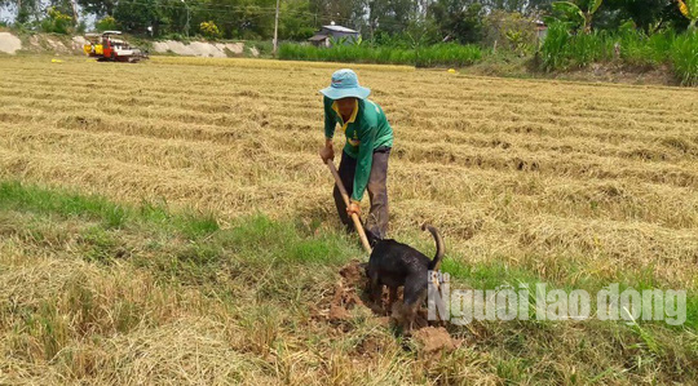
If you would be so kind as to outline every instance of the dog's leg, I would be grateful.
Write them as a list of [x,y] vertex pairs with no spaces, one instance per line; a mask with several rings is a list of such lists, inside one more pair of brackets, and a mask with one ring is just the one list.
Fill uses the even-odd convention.
[[373,304],[374,312],[380,313],[385,311],[383,307],[382,301],[383,285],[379,280],[377,275],[375,275],[370,278],[370,297]]
[[389,287],[389,297],[387,309],[386,311],[389,316],[392,313],[393,307],[396,302],[398,299],[398,294],[397,296],[398,288],[396,287]]
[[415,303],[416,304],[405,304],[403,314],[403,333],[408,334],[411,332],[414,327],[414,320],[416,316],[417,310],[419,308],[419,304]]
[[409,333],[413,329],[416,316],[419,309],[426,300],[427,290],[426,281],[424,281],[424,277],[418,274],[407,276],[405,283],[403,296],[404,300],[403,321],[403,329],[405,333]]
[[392,305],[398,300],[398,294],[397,296],[398,288],[396,287],[389,287],[390,292],[389,293],[389,302],[388,307],[392,309]]
[[403,322],[404,320],[403,329],[408,334],[414,327],[416,318],[419,310],[424,300],[425,296],[419,296],[417,301],[412,302],[404,305],[404,311]]

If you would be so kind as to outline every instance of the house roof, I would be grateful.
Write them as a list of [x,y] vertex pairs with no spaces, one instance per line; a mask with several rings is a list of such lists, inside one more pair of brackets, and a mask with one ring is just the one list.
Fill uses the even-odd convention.
[[308,39],[308,40],[313,41],[321,41],[326,39],[329,37],[326,35],[321,34],[317,34]]
[[336,32],[349,33],[357,33],[359,32],[346,27],[335,25],[324,25],[323,28],[332,31]]

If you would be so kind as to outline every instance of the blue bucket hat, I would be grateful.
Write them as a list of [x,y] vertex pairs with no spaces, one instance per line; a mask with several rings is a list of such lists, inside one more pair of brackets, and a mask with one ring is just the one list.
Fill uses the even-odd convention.
[[356,73],[350,69],[342,69],[333,73],[330,86],[319,91],[330,99],[335,100],[350,97],[364,99],[368,97],[371,91],[367,88],[360,86],[358,80]]

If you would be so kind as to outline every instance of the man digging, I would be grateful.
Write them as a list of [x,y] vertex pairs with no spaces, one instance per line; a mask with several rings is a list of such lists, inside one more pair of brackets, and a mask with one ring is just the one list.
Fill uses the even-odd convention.
[[325,163],[334,159],[334,151],[332,141],[337,123],[341,126],[346,138],[338,172],[341,180],[350,196],[350,206],[346,206],[339,190],[335,184],[333,195],[339,216],[343,224],[351,231],[352,227],[350,216],[354,214],[360,215],[360,203],[366,190],[368,190],[370,201],[370,211],[364,227],[380,239],[387,236],[389,218],[387,188],[387,177],[388,159],[393,143],[393,132],[381,107],[368,99],[370,89],[360,86],[355,71],[344,69],[335,72],[332,76],[330,86],[319,91],[323,94],[325,125],[325,145],[319,154]]

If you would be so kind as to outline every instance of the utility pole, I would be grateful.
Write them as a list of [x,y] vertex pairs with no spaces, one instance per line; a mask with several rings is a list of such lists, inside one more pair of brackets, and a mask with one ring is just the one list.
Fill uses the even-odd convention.
[[187,18],[186,17],[185,32],[185,33],[188,39],[189,36],[189,32],[190,14],[190,9],[188,5],[185,1],[186,0],[181,0],[181,2],[185,5]]
[[278,45],[278,28],[279,14],[279,10],[280,0],[277,0],[276,3],[275,24],[274,30],[273,47],[273,53],[275,56],[277,51]]

